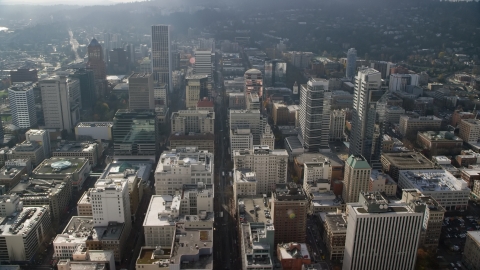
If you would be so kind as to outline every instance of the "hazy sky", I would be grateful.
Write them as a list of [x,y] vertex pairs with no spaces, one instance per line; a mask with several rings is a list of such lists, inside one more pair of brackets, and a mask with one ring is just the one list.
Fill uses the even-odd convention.
[[133,0],[0,0],[0,4],[33,4],[44,5],[61,4],[84,5],[105,5],[126,2],[136,2]]

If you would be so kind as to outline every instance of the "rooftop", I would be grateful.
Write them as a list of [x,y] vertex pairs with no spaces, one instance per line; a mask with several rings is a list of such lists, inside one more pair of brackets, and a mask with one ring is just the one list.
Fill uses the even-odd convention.
[[39,207],[23,207],[23,209],[14,213],[12,216],[6,217],[0,217],[0,236],[6,236],[19,235],[19,236],[27,234],[33,226],[35,226],[37,222],[39,222],[40,217],[48,213],[48,206],[47,205]]
[[63,142],[58,143],[57,147],[54,152],[93,152],[98,145],[96,142],[77,142],[75,141],[67,142],[61,141]]
[[283,244],[278,244],[279,248],[280,255],[282,259],[310,259],[310,255],[308,251],[307,246],[305,243],[287,243]]
[[30,178],[26,181],[22,181],[15,186],[10,190],[10,193],[16,193],[21,197],[23,201],[29,200],[36,201],[42,198],[48,198],[56,195],[62,191],[67,185],[64,180],[55,180],[51,179],[47,180]]
[[362,156],[356,156],[352,155],[346,160],[346,164],[351,167],[355,169],[371,169],[370,165],[369,164],[366,159]]
[[[175,236],[175,240],[173,244],[173,249],[171,255],[171,263],[180,264],[180,269],[213,269],[213,256],[212,252],[213,246],[213,229],[199,229],[185,228],[183,223],[177,224]],[[191,258],[198,255],[200,260],[192,261]]]
[[160,270],[163,266],[167,270],[170,263],[171,248],[170,247],[166,248],[162,247],[154,248],[156,247],[144,247],[146,246],[142,247],[141,248],[139,255],[137,259],[136,264],[145,264],[147,265],[158,264]]
[[23,171],[26,167],[27,166],[5,166],[0,169],[0,179],[12,179]]
[[240,215],[241,217],[243,214],[243,223],[255,223],[274,224],[271,216],[270,208],[267,207],[267,203],[268,197],[264,197],[261,195],[256,196],[252,196],[247,198],[243,198],[238,200],[238,204]]
[[234,169],[234,182],[245,182],[243,183],[250,182],[256,182],[256,174],[255,172],[248,169]]
[[39,165],[34,169],[33,174],[38,177],[40,177],[43,175],[48,175],[57,174],[61,175],[77,173],[89,162],[87,158],[65,157],[53,157],[49,159],[46,159]]
[[381,157],[386,159],[395,166],[401,168],[403,167],[407,169],[426,168],[433,168],[433,162],[429,160],[420,153],[412,152],[399,152],[395,153],[383,153]]
[[402,170],[398,173],[400,174],[399,180],[403,177],[407,179],[415,188],[422,192],[427,192],[464,191],[469,190],[467,184],[464,180],[455,178],[452,174],[444,170]]
[[189,75],[185,77],[186,80],[199,79],[209,78],[208,77],[208,75],[203,75],[195,74],[191,74],[193,75]]
[[396,185],[396,183],[391,176],[385,173],[380,170],[372,170],[371,173],[370,180],[373,181],[385,181],[386,179],[386,184],[389,185]]
[[215,139],[215,135],[210,133],[206,133],[202,134],[200,133],[197,133],[193,134],[172,134],[169,138],[170,141],[175,140],[213,140]]
[[276,184],[274,194],[275,201],[301,201],[305,200],[306,202],[307,198],[306,195],[301,185],[298,185],[294,183],[291,182],[287,184]]
[[453,132],[445,131],[426,131],[422,132],[419,132],[420,135],[425,137],[426,138],[431,141],[462,141],[462,139],[456,136],[455,136]]
[[133,184],[137,178],[144,181],[148,181],[152,165],[151,163],[139,161],[132,160],[118,161],[116,160],[111,163],[107,165],[99,179],[125,180],[128,180],[128,184]]
[[94,226],[93,217],[73,216],[68,223],[61,234],[57,234],[54,241],[54,245],[62,243],[85,243],[86,240],[96,240],[100,241],[105,240],[119,240],[122,232],[124,228],[124,223],[110,222],[108,226]]
[[330,162],[330,165],[334,167],[340,166],[344,166],[344,161],[343,161],[336,155],[330,152],[327,152],[323,153],[304,153],[294,158],[298,164],[303,164],[306,162],[320,162],[324,161],[326,162]]
[[150,203],[145,216],[146,216],[144,221],[143,226],[175,226],[175,219],[178,218],[180,210],[180,204],[181,200],[180,196],[162,195],[155,195],[151,197]]
[[110,127],[110,129],[113,125],[113,122],[81,122],[77,124],[77,127]]
[[213,173],[213,154],[209,153],[204,150],[200,150],[196,147],[186,147],[184,148],[173,149],[170,151],[164,151],[160,158],[155,171],[156,174],[170,174],[173,168],[182,167],[190,167],[191,172],[209,172]]
[[347,223],[345,218],[343,214],[337,214],[329,213],[331,214],[326,213],[325,221],[332,232],[337,233],[346,233],[347,227]]

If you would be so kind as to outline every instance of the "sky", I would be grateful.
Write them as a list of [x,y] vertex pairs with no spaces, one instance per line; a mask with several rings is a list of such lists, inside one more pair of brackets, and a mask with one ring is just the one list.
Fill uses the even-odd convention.
[[133,2],[136,0],[80,0],[0,0],[0,4],[26,4],[49,5],[60,4],[83,5],[106,5],[119,3],[126,2]]

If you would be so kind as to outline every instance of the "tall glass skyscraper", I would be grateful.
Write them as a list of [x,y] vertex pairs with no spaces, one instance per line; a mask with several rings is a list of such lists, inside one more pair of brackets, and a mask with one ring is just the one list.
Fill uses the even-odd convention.
[[346,72],[346,76],[351,82],[354,79],[356,70],[356,64],[357,52],[354,48],[350,48],[347,53],[347,59]]
[[152,42],[151,46],[152,52],[152,66],[153,76],[154,82],[165,83],[170,91],[168,92],[173,92],[172,71],[172,56],[170,47],[171,43],[170,36],[170,25],[152,25]]

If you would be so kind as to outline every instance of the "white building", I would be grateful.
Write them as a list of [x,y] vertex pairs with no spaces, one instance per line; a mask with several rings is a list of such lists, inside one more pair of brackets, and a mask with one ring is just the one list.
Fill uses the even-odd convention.
[[433,197],[441,205],[447,210],[457,210],[466,209],[470,193],[470,190],[464,180],[455,178],[451,173],[445,170],[400,170],[399,173],[398,186],[402,189],[417,189],[424,195]]
[[256,176],[255,172],[251,171],[247,169],[235,169],[233,172],[233,183],[234,199],[235,203],[239,197],[249,196],[253,196],[257,194],[256,188],[257,184]]
[[176,228],[175,224],[180,214],[180,202],[181,204],[180,196],[162,195],[154,195],[151,199],[148,209],[145,215],[145,219],[143,225],[144,229],[145,241],[145,246],[171,246]]
[[343,140],[345,136],[344,137],[345,123],[346,113],[343,109],[341,110],[333,110],[330,115],[330,124],[329,139],[330,141]]
[[266,120],[262,117],[259,110],[229,110],[229,126],[231,129],[238,128],[249,128],[253,136],[253,144],[255,145],[259,144],[264,125]]
[[112,140],[112,132],[113,122],[79,122],[75,128],[76,140],[80,140],[84,138],[90,138],[96,140]]
[[203,150],[200,150],[196,147],[186,147],[184,148],[173,149],[170,151],[164,151],[160,158],[155,171],[155,188],[156,194],[169,195],[174,195],[176,190],[181,190],[184,184],[197,184],[200,182],[206,184],[213,184],[214,174],[214,158],[213,154]]
[[[230,153],[234,153],[232,152],[236,150],[253,149],[253,136],[251,132],[250,128],[241,128],[237,127],[237,128],[230,129]],[[233,160],[233,155],[232,158]]]
[[317,180],[328,180],[330,179],[329,175],[330,169],[330,163],[326,161],[313,161],[309,162],[306,162],[303,164],[304,168],[304,172],[303,187],[307,195],[310,191],[313,183],[316,183]]
[[275,184],[288,182],[287,181],[288,152],[284,149],[270,150],[268,146],[254,145],[253,149],[233,151],[234,169],[248,169],[256,173],[257,185],[257,194],[263,194],[274,189]]
[[0,233],[0,260],[4,262],[27,262],[32,260],[40,247],[48,238],[51,226],[50,221],[50,211],[47,205],[39,207],[24,207],[17,196],[2,196],[0,199],[0,205],[9,211],[2,211],[2,214],[7,214],[0,218],[2,221],[2,229]]
[[419,75],[417,74],[392,74],[390,75],[389,86],[389,91],[394,92],[398,91],[405,92],[407,86],[411,85],[412,86],[419,86]]
[[51,153],[50,136],[48,131],[40,129],[29,129],[25,134],[26,137],[26,141],[35,141],[39,143],[43,148],[44,152],[44,156],[45,158],[49,158],[51,157]]
[[171,114],[171,133],[173,134],[177,133],[187,135],[192,132],[195,133],[209,133],[214,134],[215,114],[214,112],[210,112],[206,110],[180,110]]
[[152,28],[151,42],[152,54],[152,66],[153,78],[154,82],[158,82],[163,83],[167,85],[170,93],[173,92],[172,69],[172,55],[171,48],[170,29],[170,25],[153,25]]
[[415,266],[417,249],[419,244],[420,236],[422,225],[423,213],[419,213],[415,212],[405,204],[395,203],[391,204],[379,193],[366,193],[362,192],[358,203],[351,203],[347,204],[347,229],[343,262],[343,270],[413,270]]
[[49,129],[55,129],[71,131],[80,119],[80,108],[79,104],[73,104],[70,101],[70,87],[73,86],[70,79],[64,76],[56,76],[58,77],[53,77],[40,81],[39,85],[40,85],[42,100],[42,105],[45,123],[45,127]]
[[330,119],[330,112],[331,92],[328,88],[328,80],[325,79],[311,78],[306,85],[301,85],[300,90],[300,108],[298,116],[299,120],[300,128],[299,138],[306,149],[310,152],[317,152],[321,149],[328,148]]
[[372,170],[371,173],[368,192],[383,192],[388,196],[395,196],[396,194],[397,188],[397,184],[390,175],[384,173],[380,170]]
[[124,223],[128,234],[130,230],[131,224],[130,203],[128,191],[128,185],[127,181],[123,181],[117,180],[113,181],[110,179],[100,179],[95,183],[95,187],[89,189],[92,204],[93,224],[95,226],[108,226],[110,222]]
[[268,146],[270,150],[274,150],[275,148],[275,137],[270,126],[271,125],[265,124],[265,126],[262,134],[260,140],[260,145],[264,145]]
[[35,99],[34,94],[33,87],[31,83],[18,83],[8,89],[8,95],[10,107],[12,118],[12,122],[16,127],[23,128],[28,128],[37,124],[36,110],[35,105]]
[[476,142],[480,140],[480,120],[474,119],[463,119],[460,121],[459,128],[459,137],[463,139],[465,141],[469,143],[478,143]]

